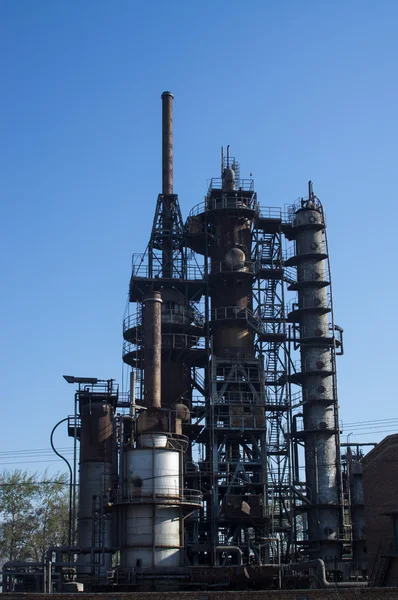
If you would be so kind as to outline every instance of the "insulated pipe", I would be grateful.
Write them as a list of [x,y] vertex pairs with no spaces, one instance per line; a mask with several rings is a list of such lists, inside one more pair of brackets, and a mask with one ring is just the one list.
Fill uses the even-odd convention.
[[172,118],[172,102],[174,97],[172,93],[166,90],[161,96],[162,100],[162,193],[165,195],[173,194],[173,141]]
[[154,408],[161,408],[161,307],[162,301],[160,292],[154,291],[151,296],[144,299],[143,316],[144,340],[144,397],[147,404]]
[[321,585],[325,588],[333,588],[356,587],[368,587],[368,582],[331,582],[327,581],[326,576],[326,570],[324,561],[321,559],[316,559],[301,563],[293,563],[288,565],[284,565],[287,569],[304,570],[311,568],[315,568],[317,571],[318,580]]

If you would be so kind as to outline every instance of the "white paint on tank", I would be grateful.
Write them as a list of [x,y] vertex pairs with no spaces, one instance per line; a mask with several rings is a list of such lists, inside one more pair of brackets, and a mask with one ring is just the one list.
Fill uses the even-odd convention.
[[159,505],[155,501],[163,498],[179,496],[180,492],[180,483],[179,452],[165,448],[167,440],[166,436],[161,436],[166,438],[163,447],[160,440],[155,440],[152,447],[132,449],[126,456],[126,469],[128,490],[132,497],[148,502],[153,498],[155,504],[135,504],[126,507],[125,533],[125,540],[121,552],[121,564],[125,568],[160,566],[165,567],[177,567],[181,565],[180,533],[181,529],[180,511],[178,507]]
[[153,448],[138,448],[128,453],[126,464],[128,490],[134,495],[144,495],[161,494],[174,496],[179,494],[180,489],[179,464],[179,454],[177,451]]

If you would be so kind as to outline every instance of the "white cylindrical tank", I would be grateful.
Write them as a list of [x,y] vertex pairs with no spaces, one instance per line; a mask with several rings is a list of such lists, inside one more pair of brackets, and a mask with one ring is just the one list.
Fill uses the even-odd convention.
[[139,441],[139,447],[126,452],[126,470],[125,491],[128,501],[125,511],[124,539],[121,551],[121,564],[122,568],[151,567],[181,567],[181,510],[179,504],[181,495],[180,484],[180,452],[166,448],[168,436],[160,434],[143,434]]

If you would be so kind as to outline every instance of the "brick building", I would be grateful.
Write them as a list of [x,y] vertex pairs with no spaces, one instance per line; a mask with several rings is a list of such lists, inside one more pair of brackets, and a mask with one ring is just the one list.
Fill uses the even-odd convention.
[[366,531],[370,585],[377,586],[398,586],[398,433],[387,437],[368,453],[362,460]]

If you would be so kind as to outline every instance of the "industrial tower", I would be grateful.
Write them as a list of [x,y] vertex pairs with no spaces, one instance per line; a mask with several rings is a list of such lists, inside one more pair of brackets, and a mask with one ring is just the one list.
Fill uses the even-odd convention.
[[[77,521],[78,535],[67,548],[49,548],[46,565],[33,576],[37,586],[62,591],[76,579],[90,591],[137,590],[256,587],[262,588],[319,585],[349,585],[365,571],[361,482],[352,476],[352,457],[342,466],[337,397],[336,356],[343,353],[342,329],[334,323],[329,256],[324,209],[309,182],[308,195],[284,209],[260,207],[253,180],[240,177],[240,165],[227,148],[222,151],[219,177],[212,179],[203,201],[193,207],[184,223],[173,184],[173,94],[162,93],[162,193],[158,195],[150,240],[144,253],[133,255],[128,308],[123,327],[123,360],[129,371],[129,389],[120,392],[113,380],[65,377],[69,383],[76,383],[75,414],[67,419],[69,435],[74,439],[74,471],[71,522]],[[12,564],[5,573],[5,589],[10,590],[16,581],[32,581],[32,567],[27,563],[17,575]],[[79,503],[75,502],[79,461]]]
[[133,367],[133,381],[141,382],[135,391],[145,404],[143,352],[146,340],[140,336],[141,303],[149,290],[158,290],[162,298],[161,394],[163,406],[176,407],[186,415],[181,428],[189,440],[184,462],[185,484],[204,493],[202,512],[186,520],[187,559],[191,565],[226,565],[232,561],[260,564],[319,558],[339,577],[343,552],[349,551],[350,531],[345,512],[340,459],[335,353],[341,351],[341,329],[334,325],[330,288],[330,273],[323,207],[309,184],[309,195],[286,209],[259,207],[253,180],[240,178],[240,165],[228,150],[222,152],[220,177],[212,179],[204,201],[193,207],[184,225],[172,182],[172,95],[168,92],[163,93],[163,193],[159,196],[150,240],[145,255],[134,255],[130,291],[131,312],[125,321],[124,361]]

